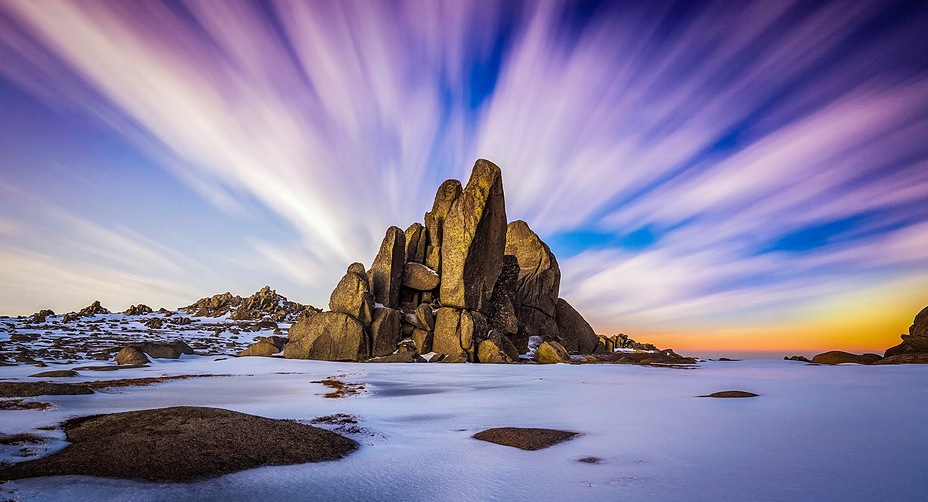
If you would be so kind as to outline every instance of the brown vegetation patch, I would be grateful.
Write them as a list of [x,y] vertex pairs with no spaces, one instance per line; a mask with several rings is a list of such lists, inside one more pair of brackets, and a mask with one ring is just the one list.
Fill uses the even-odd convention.
[[356,442],[333,432],[288,420],[270,419],[222,409],[201,407],[172,407],[79,418],[63,424],[70,445],[59,453],[37,460],[18,464],[0,472],[0,478],[9,479],[62,475],[84,475],[157,481],[185,481],[213,476],[261,466],[284,465],[340,459],[357,448]]
[[20,399],[13,399],[11,400],[0,400],[0,411],[31,410],[37,410],[44,411],[54,407],[51,403],[31,401],[27,401]]
[[310,382],[321,384],[333,389],[333,391],[323,394],[323,397],[328,398],[341,398],[359,394],[364,390],[365,386],[363,383],[347,383],[340,380],[336,377],[329,377],[323,380],[315,381]]
[[82,385],[57,383],[43,382],[0,382],[0,397],[29,397],[45,395],[73,395],[92,394],[94,390]]
[[341,413],[323,416],[312,419],[309,423],[316,424],[339,425],[356,424],[359,422],[358,416]]
[[37,444],[43,444],[47,442],[45,438],[33,434],[25,433],[17,433],[19,434],[5,435],[0,435],[0,445],[14,445]]
[[489,429],[476,433],[473,438],[497,444],[519,448],[525,450],[539,450],[562,442],[571,439],[580,433],[550,429],[505,427]]
[[758,395],[750,392],[734,390],[724,391],[717,392],[707,395],[698,396],[698,397],[721,398],[742,398],[757,397]]

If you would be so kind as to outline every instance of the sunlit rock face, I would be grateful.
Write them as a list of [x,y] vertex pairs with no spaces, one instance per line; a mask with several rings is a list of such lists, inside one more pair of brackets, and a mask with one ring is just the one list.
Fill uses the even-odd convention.
[[599,340],[582,316],[558,298],[560,279],[558,263],[550,248],[521,220],[507,224],[502,172],[498,166],[482,158],[476,162],[466,187],[456,180],[446,180],[437,190],[432,209],[424,214],[424,223],[414,222],[404,231],[394,225],[388,229],[369,271],[359,273],[360,264],[353,264],[331,294],[330,313],[304,317],[293,325],[284,357],[336,360],[360,360],[385,357],[414,346],[419,353],[435,352],[436,360],[499,363],[512,363],[529,350],[528,339],[533,335],[565,346],[569,352],[592,354]]
[[899,344],[886,350],[884,354],[884,359],[878,363],[883,364],[895,364],[928,363],[928,307],[924,307],[915,317],[912,324],[909,329],[909,333],[901,335],[902,342]]

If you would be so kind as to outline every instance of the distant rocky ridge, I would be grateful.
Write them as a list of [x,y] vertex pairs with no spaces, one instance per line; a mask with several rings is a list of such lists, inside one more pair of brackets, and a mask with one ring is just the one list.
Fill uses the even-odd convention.
[[220,317],[230,314],[229,318],[235,320],[251,320],[267,318],[277,322],[294,321],[302,314],[307,311],[314,313],[320,309],[290,301],[285,297],[278,294],[267,285],[246,299],[228,292],[200,299],[192,304],[180,309],[190,315],[201,317]]

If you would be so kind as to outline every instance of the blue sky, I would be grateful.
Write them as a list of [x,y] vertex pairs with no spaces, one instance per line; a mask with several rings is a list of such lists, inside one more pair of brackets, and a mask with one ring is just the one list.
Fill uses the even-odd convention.
[[245,295],[267,284],[294,300],[322,306],[349,262],[370,262],[386,227],[420,221],[442,179],[466,179],[476,158],[488,158],[503,168],[509,219],[524,219],[553,247],[563,270],[562,292],[602,333],[619,332],[723,343],[790,332],[794,346],[804,338],[861,346],[895,338],[928,299],[928,14],[924,2],[230,2],[219,10],[213,2],[6,1],[0,4],[0,301],[5,314],[76,309],[97,298],[116,310],[137,302],[174,307],[226,290]]

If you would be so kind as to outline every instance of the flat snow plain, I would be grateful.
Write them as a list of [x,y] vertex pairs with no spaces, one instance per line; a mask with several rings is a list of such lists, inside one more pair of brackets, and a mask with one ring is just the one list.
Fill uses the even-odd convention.
[[[155,360],[150,367],[107,372],[85,372],[64,382],[205,373],[235,375],[170,381],[153,386],[116,388],[82,396],[44,396],[30,399],[55,404],[48,411],[0,411],[0,432],[57,434],[39,429],[73,416],[182,405],[213,406],[269,417],[303,420],[339,412],[358,416],[361,431],[348,435],[362,444],[359,450],[336,462],[259,468],[192,483],[165,484],[73,476],[22,480],[0,484],[0,495],[18,500],[247,500],[389,500],[393,501],[634,500],[917,500],[928,490],[928,366],[816,366],[787,361],[704,362],[691,369],[604,365],[357,364],[258,358],[183,357],[178,360]],[[478,430],[503,426],[556,428],[581,432],[582,436],[540,451],[525,451],[471,439]],[[328,388],[311,382],[331,376],[366,386],[361,395],[338,399],[323,398]],[[29,366],[0,367],[0,379],[24,381],[39,369]],[[696,396],[724,390],[746,390],[761,396],[747,399],[709,399]],[[599,464],[578,461],[597,456]]]

